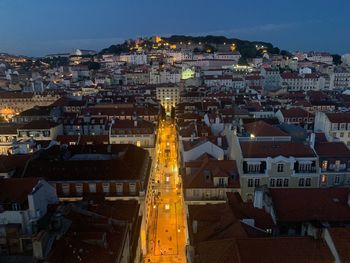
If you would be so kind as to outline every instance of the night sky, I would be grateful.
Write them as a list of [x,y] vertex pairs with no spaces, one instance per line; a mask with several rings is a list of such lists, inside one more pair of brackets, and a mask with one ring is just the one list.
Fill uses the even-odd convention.
[[76,48],[99,50],[126,39],[142,36],[181,34],[192,35],[221,35],[250,40],[261,40],[270,42],[283,49],[308,51],[310,50],[327,51],[340,54],[350,52],[350,0],[344,0],[276,0],[254,1],[218,0],[214,1],[198,0],[87,0],[0,0],[0,52],[4,52],[34,56],[40,56],[50,53],[69,52]]

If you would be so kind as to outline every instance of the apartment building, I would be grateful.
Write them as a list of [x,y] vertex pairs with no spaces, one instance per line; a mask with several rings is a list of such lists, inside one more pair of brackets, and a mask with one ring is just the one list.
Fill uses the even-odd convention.
[[350,183],[350,151],[343,142],[318,142],[315,146],[315,151],[319,159],[319,163],[321,171],[320,176],[320,187],[349,187]]
[[241,193],[243,199],[252,199],[254,194],[254,188],[265,185],[271,188],[314,188],[319,186],[319,168],[317,155],[311,147],[300,142],[286,141],[242,141],[238,142],[237,140],[233,146],[234,156],[236,160],[240,176]]
[[176,85],[172,84],[163,84],[165,85],[160,85],[156,87],[156,96],[157,100],[159,100],[161,104],[164,108],[166,112],[166,114],[170,116],[171,110],[173,108],[175,108],[176,104],[179,103],[180,99],[180,87]]
[[315,126],[314,130],[317,132],[321,132],[325,133],[325,135],[328,141],[341,141],[350,148],[350,112],[342,113],[333,113],[317,112],[315,119]]

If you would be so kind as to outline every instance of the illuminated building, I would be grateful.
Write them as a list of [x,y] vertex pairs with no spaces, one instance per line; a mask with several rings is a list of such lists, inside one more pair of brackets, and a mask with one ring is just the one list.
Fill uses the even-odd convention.
[[170,117],[171,108],[176,106],[176,105],[179,101],[180,94],[180,90],[179,86],[170,84],[166,84],[166,85],[157,86],[156,89],[156,96],[159,101],[164,108],[168,116],[169,115]]

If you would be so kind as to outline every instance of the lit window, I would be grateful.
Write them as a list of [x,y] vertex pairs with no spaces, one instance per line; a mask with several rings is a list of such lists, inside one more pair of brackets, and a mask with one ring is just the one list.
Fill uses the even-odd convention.
[[321,183],[325,184],[327,181],[327,175],[322,175],[321,178]]
[[322,171],[326,171],[328,166],[328,161],[326,160],[322,162]]

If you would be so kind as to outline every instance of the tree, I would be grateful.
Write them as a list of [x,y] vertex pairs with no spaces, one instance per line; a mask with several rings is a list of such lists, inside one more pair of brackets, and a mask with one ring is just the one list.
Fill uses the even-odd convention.
[[90,61],[91,62],[87,62],[87,63],[89,70],[99,70],[100,68],[100,64],[98,62],[94,62]]
[[336,65],[340,65],[342,63],[341,58],[341,56],[337,54],[333,54],[331,55],[333,58],[333,63]]
[[238,62],[238,65],[244,66],[248,66],[249,65],[245,57],[242,56],[242,58],[241,56]]

